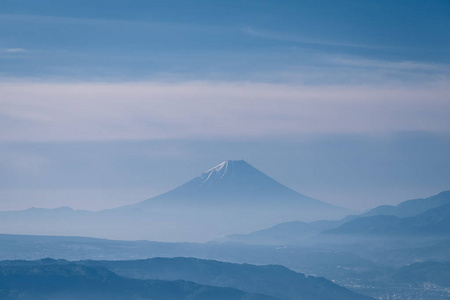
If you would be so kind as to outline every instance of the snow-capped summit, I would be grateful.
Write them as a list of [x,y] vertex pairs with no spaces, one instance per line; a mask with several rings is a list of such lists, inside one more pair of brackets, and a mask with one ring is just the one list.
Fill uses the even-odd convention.
[[247,163],[243,160],[239,161],[235,161],[227,160],[229,161],[225,161],[218,165],[208,170],[201,175],[201,177],[203,181],[201,182],[206,183],[216,179],[222,179],[225,175],[232,176],[233,166],[237,163]]
[[265,175],[259,171],[243,160],[227,160],[201,174],[199,178],[202,185],[203,184],[212,184],[220,180],[229,180],[232,178],[238,179],[249,176],[253,176],[257,173],[261,173],[259,175]]
[[294,197],[300,194],[284,186],[252,166],[244,160],[228,160],[208,170],[192,180],[170,192],[171,196],[176,195],[185,199],[193,197],[197,199],[205,197],[209,199],[208,202],[221,198],[228,203],[239,199],[240,203],[243,204],[255,201],[259,202],[268,197]]

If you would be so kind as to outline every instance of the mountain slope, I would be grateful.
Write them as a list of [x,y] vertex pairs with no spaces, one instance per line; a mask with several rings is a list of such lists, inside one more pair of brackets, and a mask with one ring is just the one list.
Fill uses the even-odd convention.
[[0,262],[0,298],[5,300],[22,299],[36,300],[63,299],[121,300],[126,299],[132,300],[153,299],[181,300],[179,299],[200,300],[222,299],[227,300],[263,300],[276,299],[269,296],[246,293],[237,289],[229,288],[206,286],[184,281],[140,280],[121,277],[105,268],[98,266],[87,266],[65,261],[57,261],[49,259],[38,261],[6,261]]

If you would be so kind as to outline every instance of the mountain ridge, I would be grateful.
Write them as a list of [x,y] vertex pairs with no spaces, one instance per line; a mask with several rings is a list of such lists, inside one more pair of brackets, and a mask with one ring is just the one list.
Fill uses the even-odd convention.
[[235,288],[250,293],[262,294],[285,300],[309,299],[313,300],[326,299],[341,300],[362,299],[372,299],[372,298],[357,294],[334,283],[324,278],[306,275],[279,265],[256,265],[244,263],[234,263],[188,257],[178,257],[168,258],[157,257],[147,259],[131,261],[82,261],[78,263],[102,266],[122,276],[144,279],[175,280],[189,280],[199,284]]

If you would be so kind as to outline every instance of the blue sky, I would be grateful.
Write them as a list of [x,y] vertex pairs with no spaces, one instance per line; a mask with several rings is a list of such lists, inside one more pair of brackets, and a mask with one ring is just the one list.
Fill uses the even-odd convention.
[[[27,1],[5,0],[0,3],[1,46],[1,76],[6,77],[26,77],[57,80],[138,80],[171,77],[175,75],[184,79],[206,79],[275,80],[273,73],[324,72],[342,73],[347,67],[346,80],[329,75],[328,81],[356,80],[349,72],[368,66],[355,66],[351,61],[368,60],[392,62],[417,62],[434,65],[449,64],[448,52],[450,48],[448,15],[450,10],[448,1],[284,1],[280,3],[273,1],[154,1]],[[403,75],[392,71],[392,78]]]
[[0,4],[0,126],[0,176],[2,183],[0,209],[19,209],[33,206],[54,207],[65,205],[78,208],[99,209],[139,201],[178,185],[226,159],[245,159],[265,172],[298,191],[335,204],[362,209],[435,193],[450,188],[450,81],[450,2],[446,1],[189,1],[59,1],[3,0]]

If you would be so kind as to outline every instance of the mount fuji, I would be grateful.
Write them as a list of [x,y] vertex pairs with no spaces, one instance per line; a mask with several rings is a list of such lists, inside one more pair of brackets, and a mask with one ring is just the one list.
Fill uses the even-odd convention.
[[317,209],[318,217],[322,219],[325,217],[338,218],[348,214],[348,210],[305,196],[281,184],[252,166],[244,160],[228,160],[210,169],[188,182],[168,192],[127,207],[143,209],[167,206],[185,207],[200,206],[204,208],[220,208],[235,207],[257,209],[273,205],[276,210],[284,210],[301,209],[295,212],[295,217],[316,219],[311,215],[312,211]]
[[351,213],[351,211],[303,195],[279,183],[244,161],[226,161],[207,171],[190,181],[168,192],[135,204],[97,212],[81,211],[67,209],[31,209],[23,211],[0,212],[0,226],[5,229],[3,233],[26,234],[73,235],[128,240],[142,239],[146,240],[203,242],[236,233],[247,233],[288,221],[310,221],[328,219],[339,219]]
[[352,212],[344,208],[332,205],[303,195],[281,184],[242,160],[234,161],[230,159],[210,169],[188,182],[168,192],[132,205],[125,206],[111,210],[126,215],[134,214],[137,221],[141,215],[145,219],[151,218],[165,236],[176,236],[183,240],[187,237],[197,240],[207,240],[226,235],[227,233],[248,232],[283,222],[297,220],[305,221],[324,220],[335,220],[346,216]]

